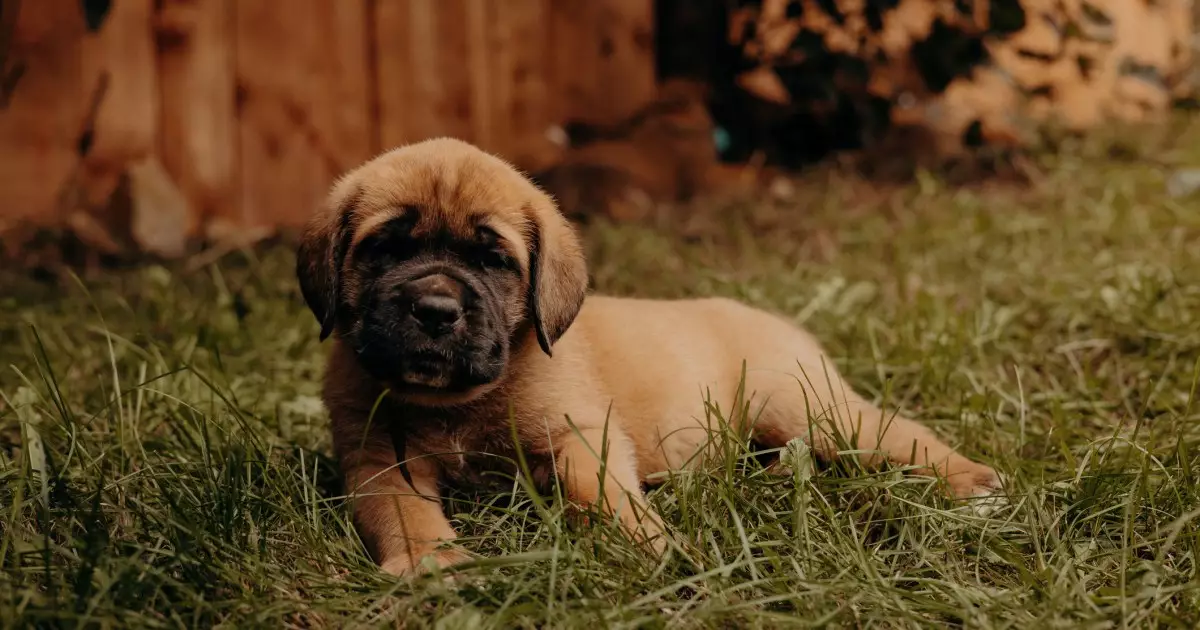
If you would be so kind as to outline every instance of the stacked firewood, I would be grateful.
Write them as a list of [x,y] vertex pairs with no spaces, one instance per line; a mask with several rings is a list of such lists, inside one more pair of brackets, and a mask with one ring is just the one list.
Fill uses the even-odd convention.
[[895,127],[919,126],[931,131],[940,151],[950,153],[984,144],[1027,145],[1048,125],[1084,132],[1110,121],[1137,123],[1158,119],[1191,88],[1193,47],[1193,2],[1189,0],[764,0],[744,3],[730,15],[728,37],[746,65],[736,77],[737,86],[761,99],[808,115],[833,120],[857,119],[865,135]]

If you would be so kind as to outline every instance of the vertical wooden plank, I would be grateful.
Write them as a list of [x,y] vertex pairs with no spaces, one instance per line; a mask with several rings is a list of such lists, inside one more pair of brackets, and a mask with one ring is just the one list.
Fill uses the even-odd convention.
[[478,15],[480,9],[478,0],[440,0],[437,4],[435,25],[436,42],[430,49],[434,62],[431,67],[437,72],[422,83],[429,89],[424,102],[430,109],[429,116],[431,123],[429,129],[417,129],[418,137],[429,137],[435,135],[451,136],[475,142],[475,129],[472,121],[475,117],[472,82],[472,62],[479,62],[479,56],[472,54],[473,46],[470,38],[472,34],[469,27],[472,13]]
[[157,18],[158,72],[160,91],[160,155],[163,163],[192,206],[198,218],[221,217],[228,219],[237,218],[235,187],[237,162],[237,128],[234,110],[233,8],[229,0],[163,0]]
[[525,0],[487,0],[484,13],[479,21],[487,27],[480,31],[482,47],[487,51],[479,67],[472,66],[480,80],[476,83],[486,83],[487,98],[483,100],[477,90],[475,94],[477,112],[476,123],[485,118],[493,127],[487,146],[488,150],[504,155],[512,151],[513,137],[518,134],[509,111],[513,100],[515,49],[517,45],[514,18],[525,10],[530,3]]
[[379,99],[380,134],[384,148],[441,135],[466,139],[524,165],[541,165],[555,149],[544,135],[550,125],[569,118],[608,121],[627,115],[653,98],[655,88],[652,43],[653,6],[650,0],[409,0],[405,2],[382,0],[377,4],[375,21],[376,75]]
[[491,119],[496,122],[493,141],[495,150],[525,169],[536,170],[544,166],[555,149],[546,137],[547,128],[554,123],[552,93],[549,88],[551,65],[550,30],[546,27],[551,11],[551,0],[491,0],[489,10],[491,65],[489,70],[492,80],[490,99]]
[[155,151],[158,131],[158,86],[153,27],[153,0],[123,0],[113,4],[98,34],[85,39],[82,47],[84,87],[90,90],[104,80],[106,85],[96,113],[93,142],[85,161],[88,170],[99,176],[120,174],[133,161],[146,157]]
[[294,0],[284,3],[261,0],[238,0],[235,4],[236,61],[237,81],[235,91],[239,128],[241,218],[248,227],[296,226],[306,221],[337,175],[368,157],[372,145],[368,77],[366,6],[363,0]]
[[[554,68],[551,53],[549,21],[554,0],[411,0],[404,2],[382,0],[375,6],[376,75],[382,148],[387,148],[436,136],[451,136],[465,139],[522,164],[543,161],[548,150],[544,132],[556,118],[550,74]],[[578,67],[569,74],[578,78]]]
[[[158,86],[153,26],[154,0],[129,0],[112,4],[102,22],[98,33],[85,38],[82,47],[82,80],[90,98],[81,143],[82,162],[61,196],[68,226],[91,247],[110,252],[148,246],[158,253],[180,253],[183,240],[175,228],[190,221],[187,206],[146,203],[166,198],[155,193],[174,189],[163,173],[152,165],[158,138]],[[143,196],[130,202],[113,197],[126,174],[131,179],[130,193]],[[144,186],[148,179],[155,185]]]
[[652,0],[604,0],[594,4],[598,14],[595,26],[599,30],[597,80],[593,101],[596,114],[606,119],[616,119],[627,116],[651,101],[655,95],[655,64],[653,40],[654,26],[654,8]]
[[[312,118],[317,144],[326,147],[333,159],[331,175],[336,176],[369,157],[372,143],[368,100],[370,92],[368,70],[365,3],[361,0],[322,0],[313,16],[320,27],[315,39],[298,44],[314,50],[314,63],[320,78],[307,89],[324,93],[326,97],[313,99]],[[278,11],[288,11],[280,3],[275,2]]]
[[592,118],[594,96],[596,92],[599,62],[599,32],[595,22],[596,6],[609,0],[552,0],[550,18],[547,22],[550,33],[552,66],[550,72],[553,88],[556,94],[554,118],[561,121]]
[[88,99],[82,80],[82,50],[85,28],[78,3],[72,0],[39,0],[22,3],[13,32],[6,76],[19,73],[7,102],[0,111],[0,207],[0,226],[32,220],[44,224],[62,218],[56,213],[58,191],[78,161],[77,142]]
[[612,122],[630,114],[653,99],[655,91],[655,70],[653,48],[653,4],[651,0],[562,0],[551,3],[552,13],[549,23],[552,33],[554,68],[554,85],[561,100],[558,120],[576,119],[597,122]]
[[410,70],[414,65],[414,51],[426,47],[428,43],[421,40],[422,31],[416,28],[413,17],[418,8],[428,8],[429,0],[411,0],[405,3],[383,0],[375,3],[371,37],[373,42],[374,68],[375,114],[378,118],[379,150],[385,151],[410,141],[410,117],[414,115],[414,100],[416,96],[416,81]]
[[495,77],[492,61],[496,52],[491,47],[490,34],[496,30],[495,24],[489,22],[488,0],[467,0],[464,9],[466,40],[468,54],[466,58],[469,87],[467,94],[469,101],[470,140],[486,150],[493,151],[497,149],[498,132],[492,106]]
[[451,136],[474,141],[477,130],[473,122],[474,110],[472,57],[477,61],[488,52],[473,45],[469,38],[487,26],[479,22],[483,7],[480,0],[382,0],[377,6],[375,25],[376,59],[381,140],[384,149],[437,136]]

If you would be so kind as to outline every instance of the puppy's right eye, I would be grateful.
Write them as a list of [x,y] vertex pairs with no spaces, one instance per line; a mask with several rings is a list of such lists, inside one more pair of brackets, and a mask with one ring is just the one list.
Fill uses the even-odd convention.
[[387,226],[393,226],[398,231],[410,232],[415,228],[420,216],[419,210],[415,205],[407,204],[400,207],[398,216],[388,221]]
[[476,239],[480,245],[491,248],[496,246],[499,240],[499,236],[495,231],[495,230],[487,226],[478,226],[476,229]]
[[376,231],[375,236],[385,243],[396,241],[403,241],[411,238],[419,218],[418,210],[412,206],[406,206],[400,209],[400,214],[388,220]]
[[415,208],[405,207],[401,215],[390,219],[363,239],[356,252],[356,256],[374,263],[385,265],[404,260],[415,255],[418,244],[414,238],[413,231],[418,219],[418,214]]

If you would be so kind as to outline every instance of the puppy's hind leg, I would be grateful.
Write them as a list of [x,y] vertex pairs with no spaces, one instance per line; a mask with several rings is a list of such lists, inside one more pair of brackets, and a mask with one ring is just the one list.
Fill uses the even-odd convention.
[[1000,486],[999,477],[993,469],[964,457],[942,441],[928,428],[910,419],[897,415],[888,415],[850,389],[830,366],[817,375],[811,370],[798,377],[775,371],[748,371],[746,389],[757,400],[766,400],[753,431],[755,438],[768,447],[781,447],[796,437],[803,437],[818,454],[826,459],[838,456],[840,444],[849,443],[850,447],[858,450],[861,461],[868,467],[878,466],[883,460],[896,464],[917,466],[915,473],[945,478],[954,497],[963,498],[993,494]]

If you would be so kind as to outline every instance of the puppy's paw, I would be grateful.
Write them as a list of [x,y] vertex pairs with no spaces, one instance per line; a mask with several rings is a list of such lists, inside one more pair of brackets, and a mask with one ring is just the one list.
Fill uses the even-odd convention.
[[436,549],[423,555],[413,556],[402,554],[385,559],[380,565],[382,571],[396,577],[412,577],[430,573],[433,568],[445,568],[466,562],[472,559],[467,553],[454,549]]
[[970,461],[965,465],[961,465],[949,472],[947,479],[954,498],[967,501],[978,515],[986,517],[1007,504],[1007,498],[1003,492],[1003,478],[993,469],[987,466]]
[[634,539],[640,544],[646,545],[651,552],[658,558],[661,558],[668,550],[667,534],[665,528],[655,520],[648,522],[644,520],[641,527],[633,533]]
[[657,558],[665,554],[668,548],[668,530],[660,515],[651,508],[643,504],[639,504],[640,514],[628,513],[623,520],[624,529],[638,544],[645,545]]

